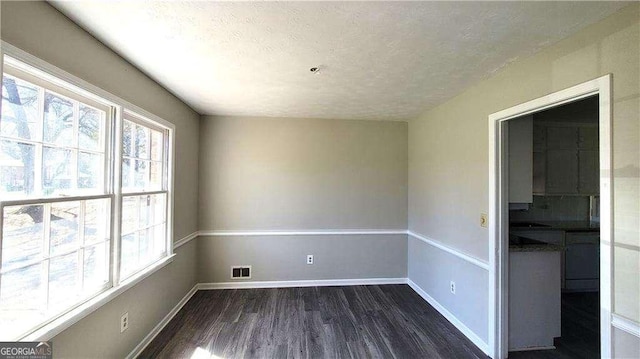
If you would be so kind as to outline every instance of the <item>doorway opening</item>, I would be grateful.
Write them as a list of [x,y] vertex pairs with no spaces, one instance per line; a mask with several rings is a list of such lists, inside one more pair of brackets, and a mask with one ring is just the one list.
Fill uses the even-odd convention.
[[[493,358],[518,357],[535,358],[537,353],[541,355],[566,354],[583,357],[607,357],[611,355],[611,184],[610,79],[608,75],[490,115],[490,213],[489,224],[491,253],[490,260],[490,320],[489,345]],[[556,352],[534,352],[546,349]],[[516,351],[527,350],[526,356]]]

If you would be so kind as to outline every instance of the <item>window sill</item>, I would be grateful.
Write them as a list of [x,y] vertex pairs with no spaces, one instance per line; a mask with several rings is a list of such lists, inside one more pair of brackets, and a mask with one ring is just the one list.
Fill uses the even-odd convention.
[[173,261],[176,254],[174,253],[162,259],[140,272],[124,281],[116,287],[111,288],[101,293],[76,307],[70,311],[51,322],[29,334],[21,338],[20,341],[48,341],[60,333],[98,309],[129,289],[133,287],[157,271]]

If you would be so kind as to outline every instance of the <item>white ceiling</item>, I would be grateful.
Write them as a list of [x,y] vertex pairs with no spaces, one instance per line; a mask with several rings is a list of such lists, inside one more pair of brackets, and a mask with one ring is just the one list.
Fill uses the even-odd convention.
[[[192,1],[165,2],[153,1],[54,1],[53,5],[103,42],[202,114],[285,117],[404,120],[411,118],[457,94],[466,87],[489,75],[515,59],[529,55],[609,15],[627,4],[618,2],[214,2]],[[319,74],[312,74],[309,69],[320,66]]]

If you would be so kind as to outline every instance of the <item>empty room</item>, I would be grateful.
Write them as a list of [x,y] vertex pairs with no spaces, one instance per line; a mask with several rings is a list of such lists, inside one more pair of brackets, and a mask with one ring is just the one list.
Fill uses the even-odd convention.
[[4,1],[0,1],[0,213],[0,357],[17,359],[74,358],[456,358],[640,358],[640,2],[631,1],[540,2],[482,1]]

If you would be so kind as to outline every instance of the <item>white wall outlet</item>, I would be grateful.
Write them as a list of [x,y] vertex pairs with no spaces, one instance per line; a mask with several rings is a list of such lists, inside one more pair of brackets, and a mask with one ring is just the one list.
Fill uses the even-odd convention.
[[456,285],[454,281],[451,281],[450,284],[450,290],[452,294],[456,294]]
[[308,265],[312,265],[314,262],[314,256],[312,255],[307,255],[307,259],[306,264]]
[[121,333],[128,329],[129,325],[129,320],[128,311],[121,316],[120,325],[120,327]]
[[483,213],[481,213],[480,216],[480,226],[485,228],[488,227],[488,218],[487,214]]

